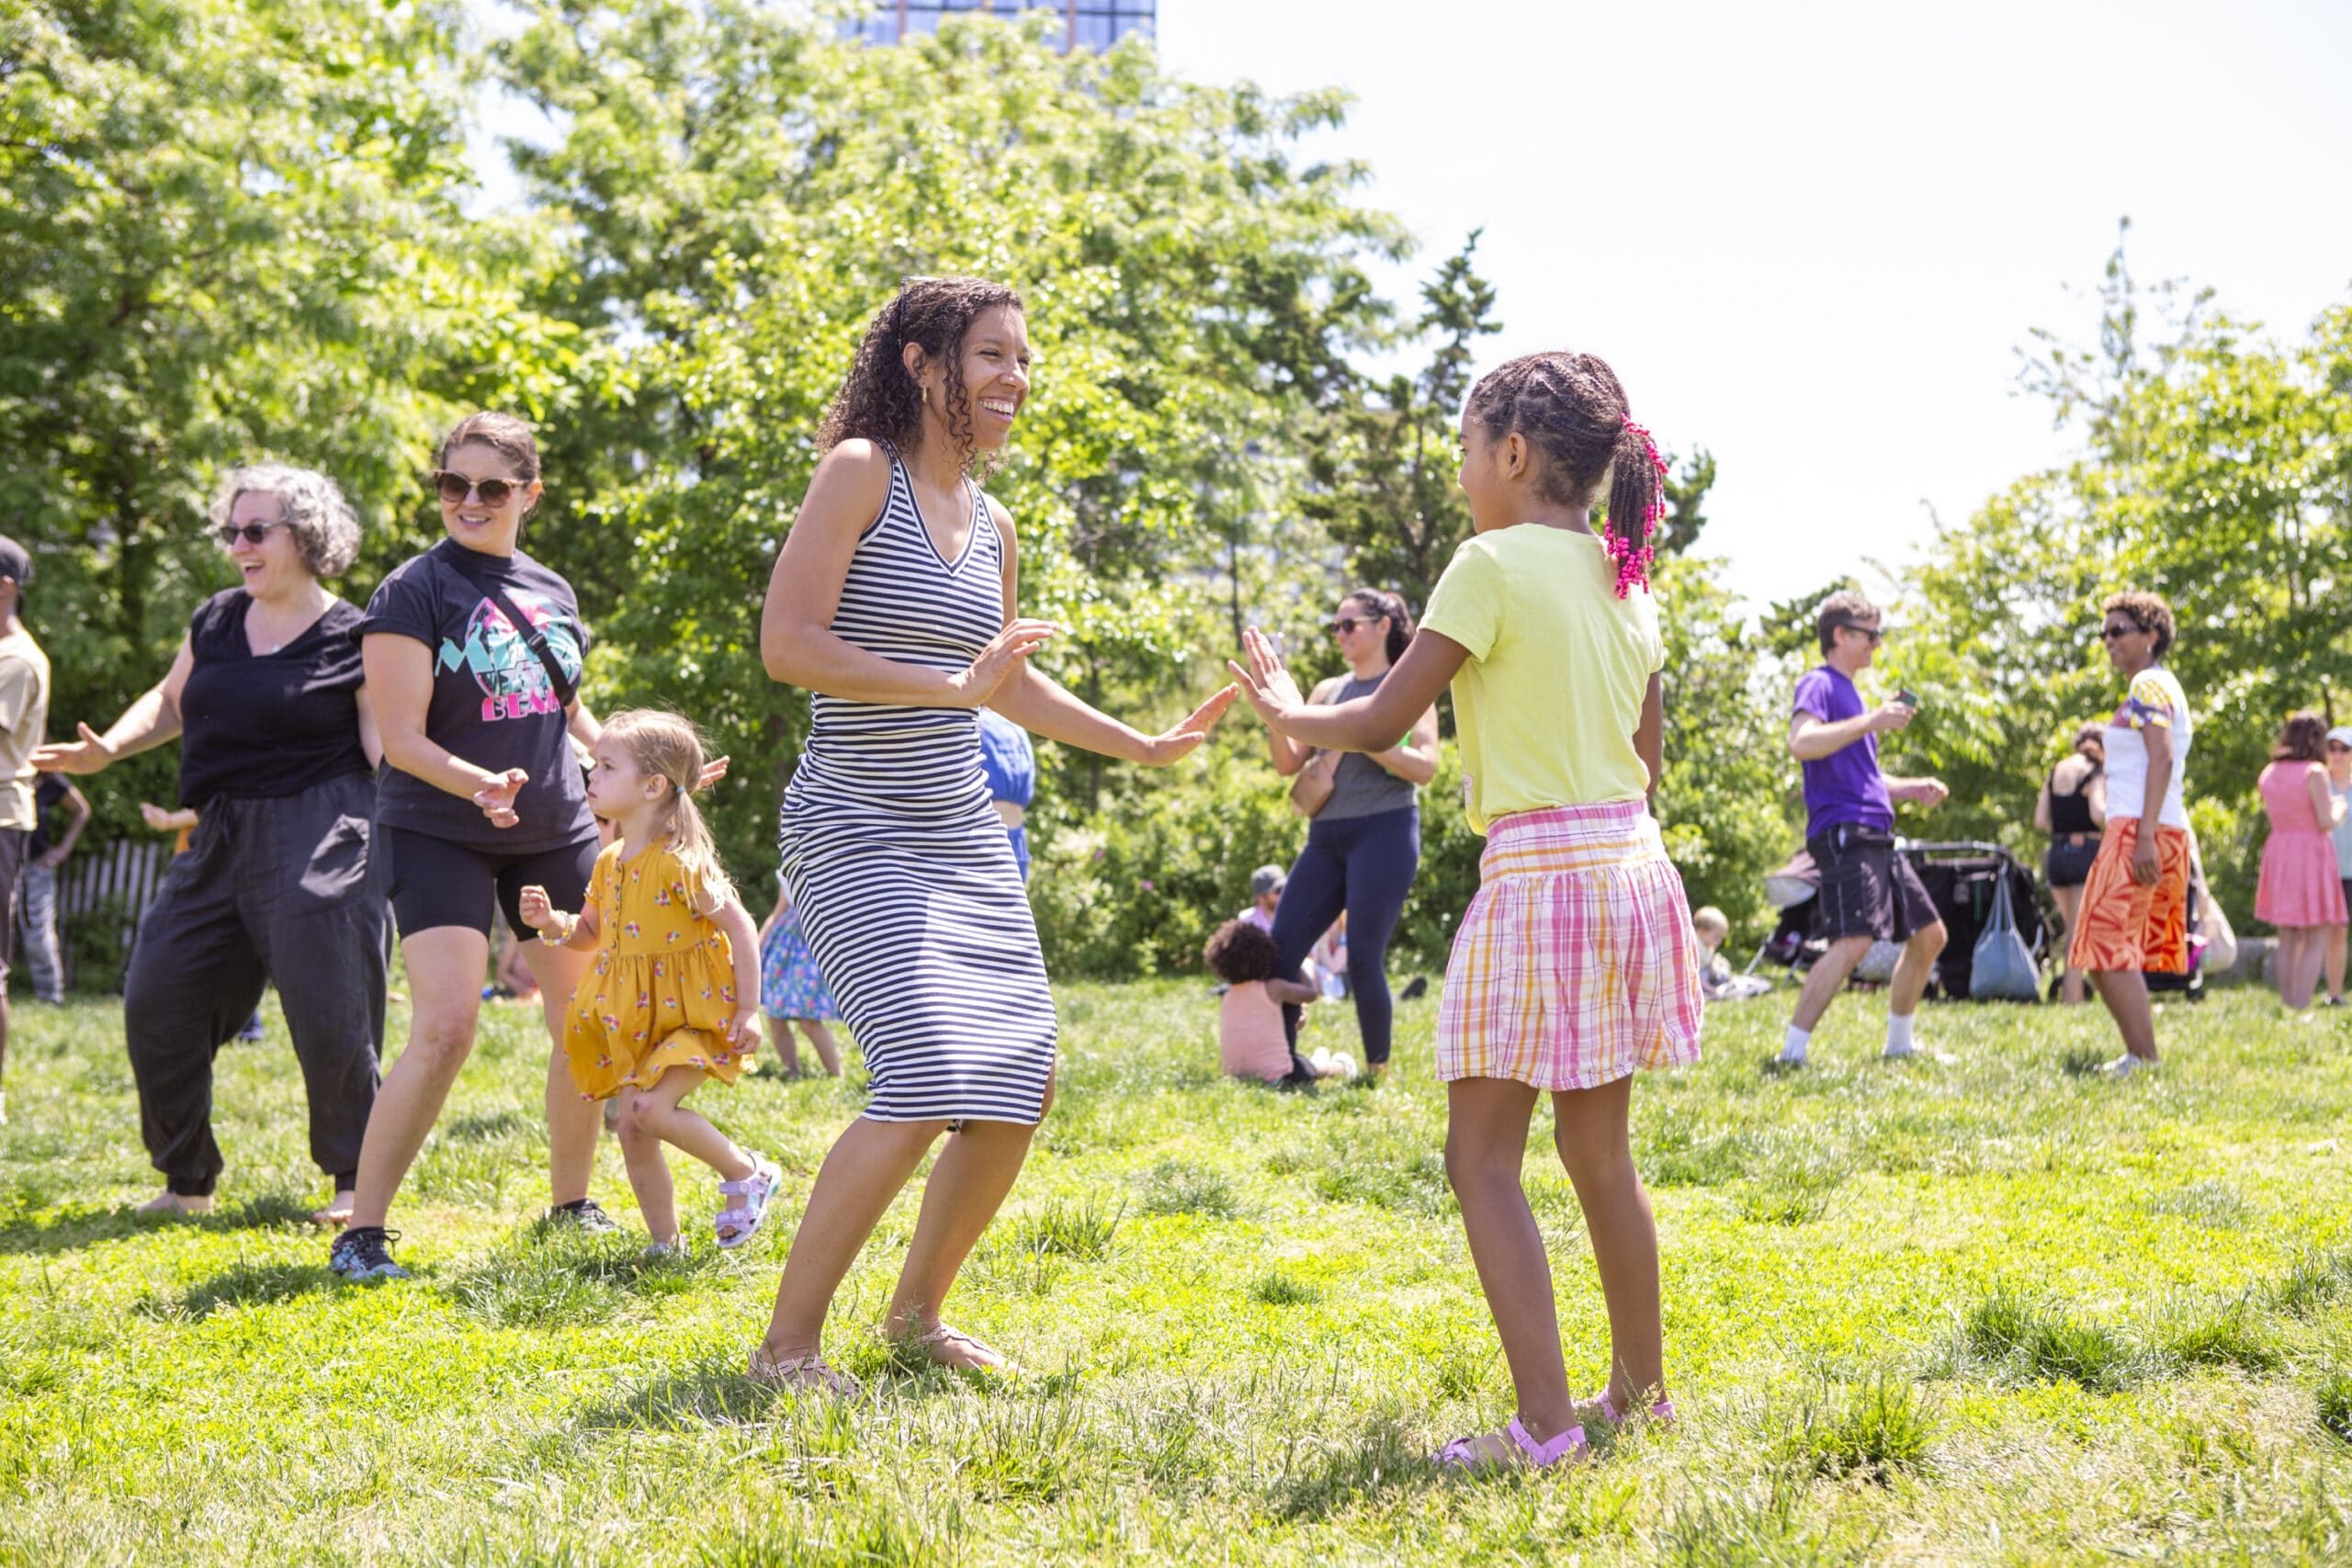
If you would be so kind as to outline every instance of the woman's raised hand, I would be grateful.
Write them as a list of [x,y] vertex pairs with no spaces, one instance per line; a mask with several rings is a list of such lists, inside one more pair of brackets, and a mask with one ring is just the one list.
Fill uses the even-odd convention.
[[1277,720],[1282,711],[1305,705],[1304,697],[1270,638],[1253,626],[1243,633],[1248,666],[1229,660],[1227,665],[1237,678],[1239,690],[1265,722],[1279,729]]
[[520,769],[510,769],[502,774],[487,775],[492,781],[473,795],[474,802],[482,808],[494,827],[513,828],[518,821],[514,802],[519,790],[529,779],[528,773]]
[[1024,618],[1012,620],[956,680],[961,705],[976,708],[985,705],[998,688],[1025,667],[1026,657],[1057,632],[1059,626],[1050,622]]
[[1203,742],[1238,695],[1238,687],[1228,684],[1203,704],[1175,728],[1147,739],[1139,761],[1148,765],[1166,767],[1190,753]]
[[727,776],[730,759],[725,755],[707,761],[697,778],[695,788],[697,792],[707,789]]
[[80,775],[95,774],[108,766],[116,758],[102,738],[86,724],[77,724],[79,741],[43,744],[36,749],[31,759],[32,765],[39,771]]

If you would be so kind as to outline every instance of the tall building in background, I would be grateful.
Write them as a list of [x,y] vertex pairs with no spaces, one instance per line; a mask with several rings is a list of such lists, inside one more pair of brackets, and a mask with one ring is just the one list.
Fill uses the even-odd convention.
[[1158,0],[874,0],[871,15],[843,21],[843,36],[879,44],[896,43],[911,34],[934,33],[944,17],[959,13],[990,13],[1001,15],[1043,10],[1063,18],[1064,50],[1103,50],[1132,32],[1153,37]]

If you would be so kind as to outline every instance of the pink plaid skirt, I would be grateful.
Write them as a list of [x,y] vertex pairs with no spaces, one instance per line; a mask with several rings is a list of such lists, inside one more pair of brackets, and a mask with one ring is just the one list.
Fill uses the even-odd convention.
[[1441,1080],[1484,1077],[1517,1080],[1544,1090],[1584,1089],[1610,1083],[1640,1068],[1682,1066],[1698,1060],[1702,1015],[1701,966],[1684,889],[1644,802],[1633,801],[1552,808],[1507,816],[1493,821],[1481,863],[1481,886],[1465,913],[1452,949],[1437,1024],[1437,1070]]

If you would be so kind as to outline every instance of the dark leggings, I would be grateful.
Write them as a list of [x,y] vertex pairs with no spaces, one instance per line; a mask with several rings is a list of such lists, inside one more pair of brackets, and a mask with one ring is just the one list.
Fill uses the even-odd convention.
[[[1385,971],[1385,954],[1417,871],[1419,852],[1418,809],[1411,806],[1366,817],[1311,823],[1305,849],[1291,870],[1272,922],[1279,975],[1294,977],[1315,944],[1343,911],[1347,916],[1348,973],[1367,1064],[1386,1063],[1390,1054],[1392,1003]],[[1292,1004],[1282,1009],[1286,1030],[1295,1045],[1301,1009]]]

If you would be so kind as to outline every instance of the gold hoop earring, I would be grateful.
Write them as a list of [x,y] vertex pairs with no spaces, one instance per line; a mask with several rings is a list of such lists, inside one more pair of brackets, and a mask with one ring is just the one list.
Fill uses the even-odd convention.
[[927,408],[928,399],[928,387],[926,383],[920,387],[919,401],[920,405]]

